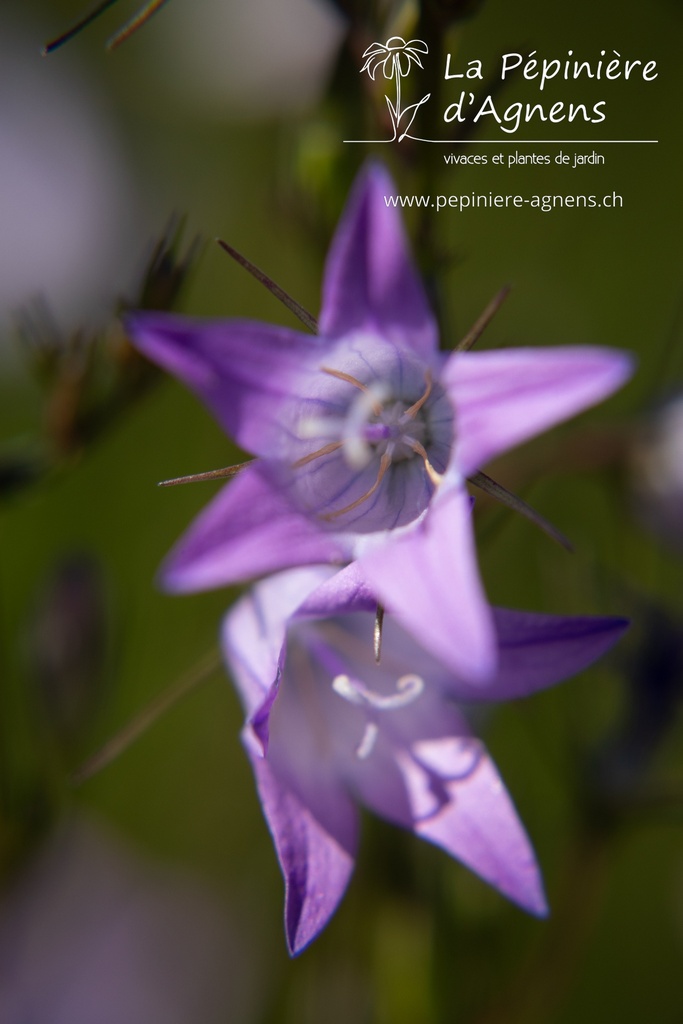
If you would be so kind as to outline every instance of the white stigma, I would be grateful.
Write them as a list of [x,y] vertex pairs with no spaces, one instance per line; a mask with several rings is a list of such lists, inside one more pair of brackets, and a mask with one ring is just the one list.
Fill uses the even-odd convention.
[[356,396],[350,405],[344,422],[342,438],[343,442],[343,451],[347,462],[351,468],[360,470],[370,463],[373,454],[372,449],[363,436],[363,429],[370,420],[371,416],[381,410],[382,405],[390,396],[389,389],[385,384],[378,382],[370,385]]
[[357,706],[363,706],[378,711],[393,710],[403,708],[416,700],[424,690],[424,681],[419,675],[409,674],[400,677],[397,682],[395,694],[383,695],[368,688],[359,681],[351,679],[348,675],[340,674],[333,679],[332,686],[337,694]]
[[[424,680],[416,674],[406,674],[397,680],[395,693],[388,695],[380,694],[370,689],[357,680],[352,680],[347,674],[340,674],[333,679],[332,686],[337,694],[354,705],[366,708],[374,712],[400,709],[414,702],[424,691]],[[368,759],[373,750],[379,734],[379,727],[375,721],[371,720],[366,722],[362,739],[355,752],[357,757],[362,760]]]

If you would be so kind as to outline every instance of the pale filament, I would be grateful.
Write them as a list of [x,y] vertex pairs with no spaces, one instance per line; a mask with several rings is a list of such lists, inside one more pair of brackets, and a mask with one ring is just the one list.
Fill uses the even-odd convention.
[[406,409],[401,418],[402,420],[407,419],[413,419],[419,410],[420,410],[431,394],[433,383],[430,369],[428,368],[425,373],[426,388],[423,394],[413,405]]
[[422,444],[415,439],[411,439],[405,443],[408,443],[412,450],[422,458],[424,463],[425,469],[430,480],[436,488],[443,480],[443,475],[436,471],[429,460],[427,453]]
[[[370,390],[367,385],[355,377],[342,371],[323,366],[321,369],[324,373],[349,383],[360,390],[366,392]],[[372,407],[376,415],[380,415],[382,411],[382,406],[379,401]]]
[[322,518],[326,520],[331,520],[353,510],[359,506],[373,495],[379,487],[384,476],[391,465],[392,457],[392,452],[389,446],[381,457],[379,465],[379,470],[374,484],[360,497],[348,505],[340,509],[325,514]]
[[344,441],[334,441],[325,445],[316,451],[305,456],[299,459],[293,464],[292,468],[299,468],[319,458],[332,453],[343,447]]

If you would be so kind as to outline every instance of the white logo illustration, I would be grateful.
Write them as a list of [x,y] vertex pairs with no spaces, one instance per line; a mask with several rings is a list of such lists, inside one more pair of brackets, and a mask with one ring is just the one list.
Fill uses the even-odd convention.
[[423,68],[420,56],[429,52],[426,42],[417,39],[406,42],[402,37],[392,36],[384,44],[376,42],[370,45],[363,53],[365,60],[360,73],[367,71],[374,82],[377,73],[381,68],[385,79],[395,81],[395,102],[385,95],[391,118],[393,129],[393,139],[383,141],[401,141],[407,136],[419,107],[429,99],[430,92],[417,102],[401,108],[401,79],[408,75],[413,63]]

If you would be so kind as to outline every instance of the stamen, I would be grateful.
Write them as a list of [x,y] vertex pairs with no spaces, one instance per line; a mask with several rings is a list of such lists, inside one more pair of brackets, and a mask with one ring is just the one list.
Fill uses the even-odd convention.
[[321,369],[324,373],[351,384],[360,390],[364,391],[368,391],[368,386],[353,376],[342,371],[323,366]]
[[373,635],[373,644],[375,661],[378,665],[381,657],[382,635],[383,625],[385,610],[383,605],[377,604]]
[[482,489],[496,500],[526,517],[569,552],[573,552],[574,548],[572,544],[563,533],[536,510],[517,495],[508,490],[484,473],[480,471],[468,477],[469,482]]
[[244,463],[218,469],[165,480],[159,482],[157,486],[164,487],[168,487],[188,483],[217,479],[230,478],[234,476],[245,467],[249,465],[249,461]]
[[443,480],[443,475],[436,471],[430,462],[426,451],[421,443],[414,439],[406,439],[406,442],[414,452],[420,456],[423,460],[428,477],[435,487],[438,487]]
[[316,451],[305,456],[293,463],[292,468],[299,468],[319,458],[332,453],[343,447],[344,441],[333,441],[322,447]]
[[113,50],[126,40],[144,24],[159,10],[163,7],[168,0],[153,0],[138,12],[116,33],[107,42],[107,49]]
[[428,368],[425,373],[426,388],[423,394],[413,405],[406,409],[401,418],[401,420],[410,419],[414,418],[418,411],[420,410],[431,394],[433,383],[430,369]]
[[391,464],[392,458],[391,449],[387,448],[380,460],[379,469],[376,480],[367,492],[353,502],[343,508],[327,514],[320,517],[327,521],[334,519],[348,512],[353,510],[359,506],[373,495],[379,487],[384,476]]
[[488,305],[467,334],[455,347],[455,351],[467,351],[472,348],[495,315],[509,293],[510,287],[505,285],[497,294]]
[[220,239],[216,239],[219,246],[263,285],[316,335],[318,329],[317,320],[306,310],[290,295],[259,268],[226,242]]
[[[364,392],[371,392],[371,388],[367,385],[353,376],[342,371],[323,366],[321,370],[325,373],[338,379],[346,382]],[[380,415],[382,411],[382,405],[380,400],[375,399],[375,403],[372,408],[376,415]]]
[[364,686],[360,681],[354,680],[344,674],[340,674],[333,679],[332,686],[336,693],[353,704],[378,711],[395,710],[400,709],[414,702],[422,693],[424,689],[424,680],[416,674],[407,674],[402,676],[397,680],[396,687],[397,692],[386,696],[378,693]]
[[118,1],[116,0],[104,0],[91,11],[70,28],[57,37],[46,44],[42,51],[43,57],[48,55],[69,41],[96,20],[97,17]]

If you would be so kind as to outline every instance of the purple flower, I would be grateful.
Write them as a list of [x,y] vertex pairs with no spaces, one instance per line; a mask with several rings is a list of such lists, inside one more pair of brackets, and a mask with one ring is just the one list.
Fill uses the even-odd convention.
[[443,353],[438,350],[437,328],[409,256],[399,214],[386,198],[395,195],[392,181],[379,165],[369,165],[360,177],[336,233],[326,265],[319,336],[309,336],[285,328],[242,320],[204,321],[140,312],[127,320],[131,336],[141,351],[197,391],[238,444],[258,457],[210,503],[172,553],[162,574],[169,590],[188,591],[223,585],[293,566],[358,560],[380,600],[460,675],[482,682],[496,671],[494,626],[478,574],[465,479],[496,455],[610,394],[630,375],[631,361],[624,353],[592,347]]
[[337,574],[326,568],[290,570],[262,581],[231,609],[224,626],[224,651],[248,714],[243,737],[286,884],[285,926],[290,953],[297,954],[318,935],[338,906],[352,871],[358,838],[358,804],[440,846],[526,910],[542,917],[547,911],[540,875],[530,843],[495,767],[482,742],[474,737],[455,701],[498,701],[526,696],[585,668],[614,644],[626,627],[625,620],[610,618],[566,618],[493,610],[499,667],[488,688],[470,686],[422,648],[390,617],[385,618],[382,661],[375,662],[372,641],[374,599],[353,566]]
[[8,881],[5,869],[0,904],[0,1020],[5,1024],[184,1024],[224,1024],[228,1005],[231,1024],[256,1020],[252,1007],[258,990],[251,981],[262,969],[246,936],[226,913],[218,894],[182,873],[143,857],[100,824],[72,811],[20,862]]

